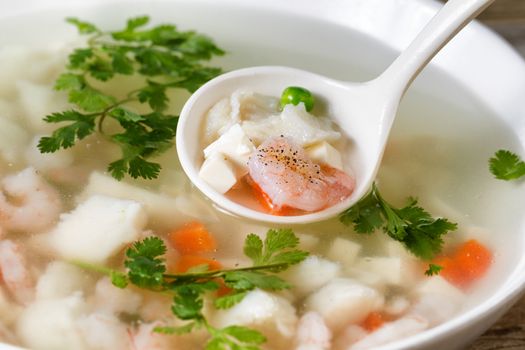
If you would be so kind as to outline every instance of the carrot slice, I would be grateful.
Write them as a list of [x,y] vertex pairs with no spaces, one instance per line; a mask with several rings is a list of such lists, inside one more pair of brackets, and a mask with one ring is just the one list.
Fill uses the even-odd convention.
[[459,266],[455,264],[455,261],[450,257],[442,257],[435,259],[433,263],[437,265],[442,267],[441,272],[440,270],[439,275],[446,279],[447,281],[456,286],[460,286],[464,284],[464,277],[463,272]]
[[490,250],[476,240],[469,240],[461,245],[451,257],[447,258],[441,258],[436,260],[436,263],[444,268],[440,271],[440,275],[451,283],[458,287],[465,289],[471,286],[476,281],[483,277],[487,272],[491,265],[493,260],[493,256]]
[[484,276],[488,270],[492,263],[492,253],[484,246],[474,240],[470,240],[466,242],[459,248],[454,257],[455,262],[462,270],[465,276],[465,283],[468,285]]
[[370,312],[365,319],[365,320],[362,321],[360,325],[368,332],[372,332],[376,330],[382,326],[386,321],[385,317],[382,313],[378,312]]
[[221,269],[221,265],[218,261],[194,255],[182,255],[176,263],[175,268],[176,272],[180,273],[184,273],[193,267],[207,264],[209,270],[217,270]]
[[280,216],[284,216],[289,215],[290,208],[284,207],[279,208],[274,204],[269,196],[262,190],[260,186],[256,183],[248,176],[246,180],[251,187],[254,195],[257,200],[262,206],[264,210],[270,214]]
[[219,288],[216,293],[217,296],[220,297],[230,294],[233,290],[224,283],[223,280],[218,279],[215,281],[219,284]]
[[168,238],[172,246],[182,254],[191,254],[189,255],[213,252],[216,250],[216,242],[212,235],[208,232],[203,224],[199,222],[189,222],[179,229],[169,233]]

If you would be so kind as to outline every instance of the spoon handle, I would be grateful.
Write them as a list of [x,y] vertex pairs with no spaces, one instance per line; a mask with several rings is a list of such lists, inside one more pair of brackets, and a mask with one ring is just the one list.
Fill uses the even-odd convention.
[[441,10],[436,14],[411,43],[384,72],[377,80],[380,84],[384,84],[390,91],[398,91],[399,95],[394,97],[399,100],[412,82],[419,73],[426,65],[448,41],[454,37],[461,29],[495,0],[448,0]]

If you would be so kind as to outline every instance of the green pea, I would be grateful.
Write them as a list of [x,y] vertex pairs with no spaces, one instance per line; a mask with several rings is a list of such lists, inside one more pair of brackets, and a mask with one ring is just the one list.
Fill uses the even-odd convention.
[[281,108],[288,104],[298,105],[299,103],[303,102],[307,111],[311,111],[314,106],[314,98],[310,91],[302,87],[290,86],[285,89],[282,93],[280,102]]

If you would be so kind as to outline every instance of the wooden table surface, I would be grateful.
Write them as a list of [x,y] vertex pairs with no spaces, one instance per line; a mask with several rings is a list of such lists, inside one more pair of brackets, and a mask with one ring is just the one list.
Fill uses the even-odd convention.
[[[525,350],[525,295],[505,316],[470,346],[467,350]],[[496,2],[481,15],[480,19],[499,33],[520,51],[525,59],[525,0],[496,0]]]

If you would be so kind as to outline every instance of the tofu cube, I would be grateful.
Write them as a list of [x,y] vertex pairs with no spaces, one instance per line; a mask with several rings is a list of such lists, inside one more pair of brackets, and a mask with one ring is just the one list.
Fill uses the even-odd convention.
[[299,239],[299,247],[301,250],[310,251],[316,248],[320,241],[319,237],[310,234],[296,233],[296,235]]
[[338,150],[331,145],[327,142],[323,141],[305,149],[307,155],[313,160],[318,163],[322,164],[326,164],[334,168],[344,171],[343,166],[342,158]]
[[357,280],[361,283],[372,288],[385,292],[386,283],[382,276],[376,274],[369,271],[364,271],[359,269],[355,264],[354,266],[350,268],[345,270],[346,275],[351,278]]
[[337,332],[349,324],[362,322],[370,312],[379,310],[384,305],[384,297],[374,289],[363,285],[351,279],[343,278],[336,278],[316,292],[308,297],[305,302],[305,309],[315,311],[322,315],[326,323],[333,332]]
[[237,181],[236,173],[231,163],[227,160],[223,154],[219,153],[214,153],[205,160],[199,172],[199,177],[207,183],[214,189],[221,194],[225,193],[234,186]]
[[335,261],[340,262],[345,269],[349,268],[353,265],[357,258],[361,250],[361,245],[347,239],[337,238],[333,240],[331,245],[326,255],[329,259]]
[[284,273],[285,278],[294,288],[298,295],[303,296],[308,294],[320,288],[336,277],[340,275],[341,268],[339,264],[327,260],[314,255],[310,255],[300,263],[291,267],[289,270]]
[[140,187],[136,185],[128,183],[125,181],[118,181],[112,177],[98,172],[94,172],[90,175],[88,183],[84,190],[76,199],[77,203],[85,201],[91,197],[96,195],[100,195],[138,202],[143,206],[146,213],[152,224],[163,229],[171,229],[175,226],[183,224],[187,220],[179,209],[177,200],[183,196],[177,198]]
[[415,283],[417,267],[414,265],[412,260],[407,260],[397,257],[365,257],[357,260],[355,267],[360,270],[378,275],[382,277],[386,284],[407,287],[405,286]]
[[234,124],[222,135],[214,142],[204,149],[204,155],[207,160],[215,154],[222,154],[235,165],[237,176],[241,177],[248,172],[248,168],[247,164],[250,156],[255,150],[255,147],[240,125],[241,124]]
[[463,292],[449,283],[440,276],[434,276],[427,279],[417,286],[414,293],[418,301],[415,304],[411,309],[411,313],[427,319],[431,325],[436,325],[446,321],[453,317],[461,308],[464,303],[466,297]]
[[459,302],[464,300],[465,296],[463,292],[448,282],[441,276],[434,276],[427,278],[421,283],[417,286],[414,292],[416,296],[420,297],[424,295],[434,294],[441,295]]
[[72,212],[61,215],[60,221],[54,230],[50,233],[49,240],[50,246],[54,248],[60,256],[66,259],[76,259],[91,263],[104,263],[127,244],[138,239],[147,222],[147,217],[142,205],[134,201],[118,199],[99,195],[94,195],[76,207]]

